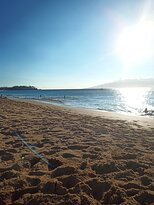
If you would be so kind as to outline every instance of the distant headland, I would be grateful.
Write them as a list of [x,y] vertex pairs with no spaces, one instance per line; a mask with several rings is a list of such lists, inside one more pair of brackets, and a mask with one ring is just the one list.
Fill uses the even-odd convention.
[[0,90],[37,90],[37,88],[33,86],[14,86],[10,87],[0,87]]
[[93,87],[95,89],[100,89],[105,88],[109,89],[116,88],[126,88],[139,87],[146,88],[146,87],[150,88],[154,88],[154,78],[142,78],[140,79],[129,79],[119,80],[108,83],[104,83],[104,84]]

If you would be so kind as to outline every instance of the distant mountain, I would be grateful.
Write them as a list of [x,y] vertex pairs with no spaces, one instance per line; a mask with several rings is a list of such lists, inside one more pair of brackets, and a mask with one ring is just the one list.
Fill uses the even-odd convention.
[[33,86],[15,86],[11,87],[0,87],[0,90],[37,90],[37,88]]
[[102,84],[94,87],[92,88],[98,89],[96,88],[100,89],[103,88],[101,89],[106,88],[119,88],[134,87],[145,87],[154,88],[154,78],[148,78],[144,79],[130,79],[120,80],[108,83]]

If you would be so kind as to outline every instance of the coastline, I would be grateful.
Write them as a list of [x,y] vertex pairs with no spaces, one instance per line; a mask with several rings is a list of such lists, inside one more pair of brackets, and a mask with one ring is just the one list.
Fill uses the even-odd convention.
[[[20,92],[12,91],[6,93],[9,98],[18,98],[30,100],[36,100],[41,101],[45,103],[50,103],[55,105],[59,105],[70,106],[95,110],[114,112],[115,113],[133,116],[147,116],[154,119],[153,97],[154,93],[151,91],[146,92],[143,88],[142,92],[137,91],[138,90],[133,90],[131,94],[130,90],[125,89],[127,90],[120,91],[116,89],[102,90],[83,90],[78,89],[74,91],[69,89],[70,90],[53,90],[21,91]],[[135,98],[134,100],[132,97],[132,102],[130,98],[130,94],[134,96]],[[137,104],[137,99],[141,99],[142,103],[138,102]],[[142,93],[143,92],[144,92],[145,96],[143,98]]]
[[[48,203],[61,205],[64,204],[75,204],[79,205],[84,204],[94,205],[109,204],[152,204],[154,200],[154,183],[153,179],[154,149],[153,145],[154,141],[154,127],[150,119],[140,117],[135,118],[129,116],[90,110],[51,105],[38,102],[23,100],[0,99],[0,151],[1,155],[0,174],[0,202],[3,204],[44,204]],[[41,161],[41,155],[45,162],[49,162],[52,166]],[[18,138],[15,133],[19,134]]]
[[146,116],[132,115],[134,114],[121,113],[109,111],[93,109],[89,108],[83,108],[70,106],[66,106],[62,104],[58,104],[60,105],[50,103],[43,101],[26,99],[22,99],[10,98],[17,101],[26,102],[28,102],[34,104],[36,104],[49,107],[54,107],[59,109],[63,109],[71,112],[74,113],[80,114],[87,115],[95,117],[108,118],[115,120],[118,120],[127,121],[131,123],[136,123],[146,128],[154,128],[154,118],[152,117]]

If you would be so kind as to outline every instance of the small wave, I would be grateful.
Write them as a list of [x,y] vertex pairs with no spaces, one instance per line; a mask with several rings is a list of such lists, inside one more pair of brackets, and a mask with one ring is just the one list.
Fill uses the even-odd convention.
[[18,96],[7,96],[9,97],[17,99],[18,99],[33,100],[45,102],[54,103],[58,103],[62,104],[65,103],[61,100],[53,98],[43,97],[32,97]]
[[52,102],[63,103],[63,101],[58,99],[50,98],[40,98],[39,100]]
[[115,110],[111,109],[99,108],[96,109],[98,110],[108,112],[117,112]]

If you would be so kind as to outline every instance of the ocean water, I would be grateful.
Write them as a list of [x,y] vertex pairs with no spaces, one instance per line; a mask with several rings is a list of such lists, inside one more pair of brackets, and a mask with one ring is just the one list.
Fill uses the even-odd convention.
[[[93,109],[105,111],[110,111],[114,112],[130,114],[135,115],[143,115],[154,116],[154,90],[149,89],[145,88],[124,88],[122,89],[93,89],[61,90],[0,90],[0,95],[4,95],[10,97],[38,100],[45,103],[60,105],[76,107],[88,108]],[[148,112],[144,112],[145,108],[147,108]]]

